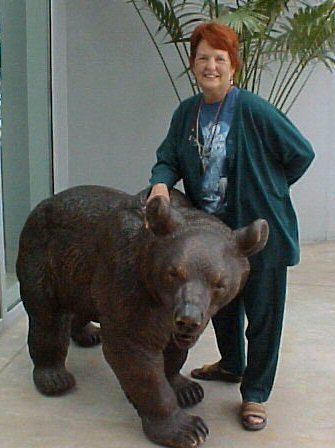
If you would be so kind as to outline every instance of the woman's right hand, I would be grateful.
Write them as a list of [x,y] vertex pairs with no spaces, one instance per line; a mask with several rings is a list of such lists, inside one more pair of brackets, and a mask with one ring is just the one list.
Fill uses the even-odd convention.
[[170,200],[169,193],[167,185],[163,183],[158,183],[154,185],[153,186],[149,195],[146,202],[150,202],[154,197],[159,196],[164,196],[169,202]]

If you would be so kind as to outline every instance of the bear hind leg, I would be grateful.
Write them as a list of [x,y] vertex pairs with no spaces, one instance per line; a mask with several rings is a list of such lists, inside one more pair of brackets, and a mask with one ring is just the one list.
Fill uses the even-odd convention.
[[100,328],[96,326],[88,319],[84,319],[79,316],[75,316],[72,320],[71,327],[71,337],[74,342],[78,345],[82,347],[92,347],[98,345],[101,341],[101,332]]
[[70,338],[70,324],[71,320],[70,316],[66,315],[49,314],[43,313],[43,316],[35,317],[29,316],[29,326],[28,343],[30,355],[34,363],[33,378],[35,385],[40,392],[46,395],[58,395],[66,392],[75,386],[75,377],[65,368],[65,361],[67,354]]

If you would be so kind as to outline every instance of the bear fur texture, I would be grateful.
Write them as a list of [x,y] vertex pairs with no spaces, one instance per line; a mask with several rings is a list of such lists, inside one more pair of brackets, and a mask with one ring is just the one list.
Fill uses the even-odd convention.
[[[28,346],[34,366],[33,377],[37,389],[43,394],[54,395],[66,392],[75,385],[75,378],[66,368],[65,364],[70,338],[80,345],[89,346],[102,342],[104,356],[116,375],[127,397],[136,409],[142,421],[143,430],[149,439],[158,444],[179,448],[195,447],[204,441],[209,431],[202,418],[188,414],[182,409],[202,401],[204,395],[202,387],[179,373],[186,359],[189,348],[194,345],[212,316],[235,297],[244,285],[249,273],[248,257],[260,251],[267,242],[268,223],[260,219],[241,229],[233,231],[218,220],[192,207],[181,192],[172,190],[170,204],[164,197],[155,197],[145,209],[146,193],[142,192],[134,196],[106,187],[92,186],[79,186],[62,192],[42,202],[32,211],[21,233],[17,269],[22,300],[29,319]],[[91,321],[100,323],[100,328],[93,325]]]

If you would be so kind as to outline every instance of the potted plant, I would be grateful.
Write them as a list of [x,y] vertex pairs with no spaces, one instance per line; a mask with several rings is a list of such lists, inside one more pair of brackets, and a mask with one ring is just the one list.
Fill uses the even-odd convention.
[[[333,70],[335,63],[335,0],[313,1],[299,0],[166,0],[126,0],[134,7],[153,43],[168,75],[178,99],[181,100],[177,86],[161,47],[166,44],[173,45],[183,67],[183,76],[187,76],[193,94],[198,90],[189,71],[189,56],[188,43],[190,35],[195,26],[204,21],[217,20],[233,28],[240,36],[242,66],[235,79],[236,85],[256,93],[260,93],[281,110],[288,112],[308,81],[315,68],[319,63],[329,70]],[[150,26],[147,13],[151,13],[157,22],[157,27],[154,31]],[[264,93],[263,79],[268,74],[266,84],[268,88]]]

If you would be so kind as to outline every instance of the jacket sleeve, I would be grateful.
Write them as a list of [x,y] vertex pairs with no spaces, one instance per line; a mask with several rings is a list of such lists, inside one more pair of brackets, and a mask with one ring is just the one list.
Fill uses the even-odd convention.
[[308,141],[285,115],[273,106],[269,102],[263,115],[265,122],[263,124],[266,129],[268,147],[283,168],[288,184],[291,185],[301,178],[312,162],[315,155],[312,146]]
[[180,170],[176,152],[178,141],[178,136],[180,133],[179,127],[180,123],[180,106],[173,115],[168,133],[166,137],[159,147],[156,154],[157,158],[157,161],[152,169],[152,174],[150,180],[150,184],[153,185],[157,183],[165,183],[171,189],[181,178]]

